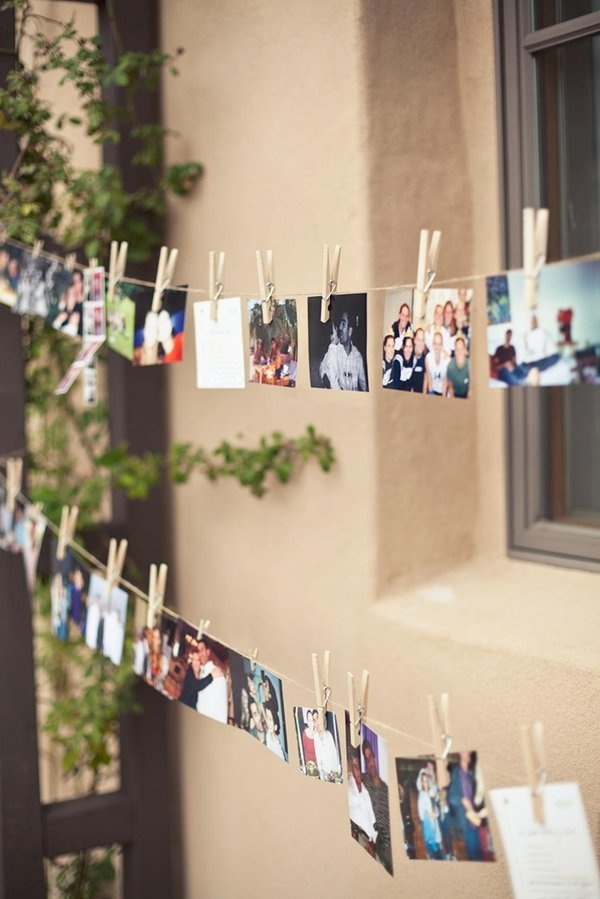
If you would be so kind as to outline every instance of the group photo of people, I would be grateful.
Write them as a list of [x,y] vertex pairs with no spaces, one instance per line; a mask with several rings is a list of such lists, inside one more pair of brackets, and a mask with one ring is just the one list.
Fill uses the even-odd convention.
[[332,712],[321,713],[316,707],[294,707],[294,714],[299,756],[300,768],[301,772],[307,776],[319,778],[324,781],[336,783],[343,783],[342,760],[337,719]]
[[406,288],[386,291],[384,305],[384,333],[382,345],[382,384],[384,388],[441,397],[469,398],[471,389],[471,369],[470,365],[471,337],[470,312],[473,290],[464,288],[431,288],[427,296],[423,321],[413,321],[413,290]]
[[387,745],[384,740],[363,722],[361,723],[356,747],[352,744],[350,717],[345,711],[348,776],[348,800],[351,835],[389,874],[393,875],[389,802],[389,779]]
[[308,309],[310,382],[312,387],[325,389],[368,392],[367,349],[367,297],[365,293],[355,294],[333,295],[329,301],[329,319],[325,322],[321,321],[322,297],[308,297]]
[[52,633],[63,641],[67,641],[75,637],[79,639],[84,637],[86,629],[89,589],[91,574],[89,567],[76,557],[69,547],[63,560],[56,559],[56,552],[52,553],[54,571],[52,575],[50,588],[51,596],[51,625]]
[[525,295],[525,279],[522,271],[486,277],[487,307],[487,327],[490,387],[558,386],[576,383],[600,384],[600,307],[596,299],[600,294],[600,260],[581,262],[543,267],[537,280],[535,308],[528,308]]
[[265,325],[263,318],[263,309],[261,300],[248,300],[249,343],[250,349],[249,371],[248,375],[250,383],[265,384],[273,386],[295,387],[297,379],[298,346],[297,308],[295,299],[283,299],[275,301],[271,321]]
[[476,751],[449,753],[445,763],[448,783],[440,783],[438,764],[434,759],[396,759],[396,767],[400,807],[406,852],[409,859],[460,861],[496,861],[489,827],[481,773]]
[[231,653],[231,677],[233,697],[233,718],[231,723],[247,732],[283,761],[288,761],[288,746],[281,679],[268,669],[237,653]]
[[85,626],[85,641],[88,646],[102,654],[117,666],[121,663],[124,643],[128,601],[128,594],[118,586],[114,586],[109,591],[107,581],[97,573],[92,573],[89,585],[88,602]]

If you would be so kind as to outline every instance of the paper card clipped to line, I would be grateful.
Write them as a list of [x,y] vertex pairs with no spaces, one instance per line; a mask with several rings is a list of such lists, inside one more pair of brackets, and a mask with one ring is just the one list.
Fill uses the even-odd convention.
[[545,824],[539,824],[534,819],[530,787],[520,787],[491,790],[490,794],[509,867],[515,899],[600,899],[600,877],[579,788],[576,783],[554,783],[545,785],[543,791]]
[[226,298],[218,300],[218,316],[216,321],[211,319],[211,301],[194,302],[194,312],[197,368],[197,388],[202,389],[241,389],[245,388],[241,302],[240,298]]

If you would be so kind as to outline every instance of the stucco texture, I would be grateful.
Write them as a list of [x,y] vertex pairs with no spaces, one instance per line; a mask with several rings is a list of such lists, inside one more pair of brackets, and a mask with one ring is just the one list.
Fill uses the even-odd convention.
[[[173,492],[176,556],[173,600],[187,619],[211,618],[210,632],[244,653],[259,646],[259,660],[297,682],[284,685],[292,764],[285,766],[248,737],[181,708],[174,711],[180,731],[181,806],[186,897],[387,896],[509,897],[507,867],[496,830],[497,864],[419,864],[404,857],[394,770],[389,773],[395,877],[390,879],[349,837],[346,788],[309,782],[297,772],[291,706],[311,702],[310,652],[332,650],[332,708],[341,717],[346,698],[346,671],[370,670],[368,719],[388,742],[389,755],[421,754],[431,742],[426,694],[450,692],[453,747],[479,750],[487,788],[525,782],[518,725],[541,718],[545,725],[550,778],[579,780],[596,840],[600,808],[596,786],[598,706],[598,581],[590,575],[506,559],[504,397],[479,386],[470,403],[436,403],[415,395],[398,396],[377,389],[383,295],[371,293],[369,303],[371,394],[363,395],[309,390],[305,299],[299,299],[300,379],[295,391],[251,386],[243,391],[197,391],[190,311],[185,362],[170,371],[171,438],[214,446],[223,439],[250,441],[275,430],[297,435],[309,422],[332,438],[338,461],[328,476],[311,465],[287,487],[276,486],[260,501],[231,484],[210,484],[197,477]],[[171,159],[198,158],[206,165],[204,180],[192,198],[171,206],[168,243],[179,248],[178,280],[205,287],[209,249],[226,250],[226,294],[250,293],[256,285],[255,249],[273,248],[278,296],[320,292],[323,242],[343,244],[340,291],[415,281],[419,228],[443,229],[439,279],[485,274],[499,267],[499,195],[492,3],[487,0],[422,0],[417,5],[383,0],[277,3],[272,0],[211,0],[194,4],[173,0],[162,5],[164,48],[186,47],[179,78],[165,85],[164,120],[184,137],[170,149]],[[485,381],[484,296],[481,280],[475,285],[476,373]]]

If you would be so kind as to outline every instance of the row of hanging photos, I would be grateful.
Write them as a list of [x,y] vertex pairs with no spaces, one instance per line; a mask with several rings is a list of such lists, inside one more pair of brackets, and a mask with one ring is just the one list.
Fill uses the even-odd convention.
[[[549,210],[528,207],[523,210],[523,266],[525,278],[525,297],[528,308],[535,309],[537,305],[537,284],[539,275],[547,257]],[[417,323],[424,318],[425,299],[437,276],[437,266],[442,232],[436,229],[431,236],[429,230],[421,229],[420,234],[413,316]],[[273,252],[257,250],[256,255],[259,289],[264,324],[271,323],[275,302],[275,286]],[[329,245],[324,245],[321,322],[326,323],[329,319],[331,298],[338,288],[341,246],[336,244],[330,261]],[[163,292],[172,285],[179,250],[163,246],[160,252],[151,310],[159,311]],[[225,252],[209,251],[209,278],[208,297],[211,303],[211,318],[216,321],[218,317],[218,302],[224,291]],[[117,284],[124,279],[129,243],[112,241],[111,245],[107,291],[107,300],[112,301]],[[40,253],[43,245],[42,241],[36,241],[32,252],[34,256]],[[68,254],[65,261],[68,268],[74,266],[75,254]],[[90,258],[89,267],[96,267],[99,260]]]
[[[538,722],[521,728],[525,763],[532,800],[534,820],[544,824],[543,788],[547,778],[542,724]],[[433,695],[428,696],[429,710],[435,758],[443,761],[447,759],[452,743],[449,722],[449,695],[443,693],[439,704]],[[363,670],[358,695],[355,689],[354,675],[348,671],[347,680],[351,743],[354,748],[360,746],[362,720],[366,717],[369,679],[369,671]],[[318,653],[312,653],[311,659],[316,706],[322,728],[325,729],[328,702],[331,696],[330,677],[330,652],[325,650],[321,667]],[[147,627],[153,628],[164,605],[168,568],[164,563],[158,566],[153,563],[150,567],[146,622]],[[106,570],[106,590],[108,596],[121,579],[129,542],[124,539],[118,543],[113,537],[110,541]],[[58,560],[65,559],[67,548],[73,542],[78,516],[78,506],[62,507],[56,554]],[[16,499],[21,492],[23,464],[22,458],[8,458],[7,463],[6,486],[6,502],[9,510],[13,510]],[[447,766],[441,765],[438,774],[440,787],[446,787],[450,781]],[[201,619],[196,633],[199,640],[207,631],[211,620]],[[253,671],[259,654],[257,647],[250,652],[251,666]],[[37,510],[41,515],[42,507],[37,503]]]

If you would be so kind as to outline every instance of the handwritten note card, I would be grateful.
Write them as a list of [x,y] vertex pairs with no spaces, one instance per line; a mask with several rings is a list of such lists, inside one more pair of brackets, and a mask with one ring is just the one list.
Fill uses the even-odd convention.
[[224,388],[233,389],[244,388],[244,357],[240,298],[227,298],[218,300],[218,316],[216,322],[211,319],[211,301],[195,302],[194,307],[197,371],[197,388],[202,389]]
[[491,790],[490,794],[494,810],[500,829],[516,899],[598,899],[600,895],[600,878],[579,788],[575,783],[548,784],[544,788],[544,825],[534,821],[530,788],[524,787]]

